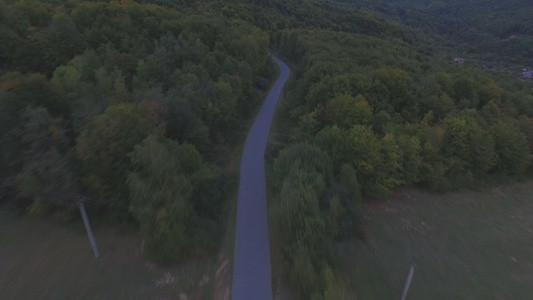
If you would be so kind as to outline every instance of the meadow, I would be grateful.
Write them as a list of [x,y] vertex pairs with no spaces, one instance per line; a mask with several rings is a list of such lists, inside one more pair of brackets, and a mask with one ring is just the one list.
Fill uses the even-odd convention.
[[0,289],[3,299],[214,299],[215,259],[197,259],[178,266],[159,267],[146,261],[142,256],[143,238],[138,232],[124,227],[94,226],[95,236],[100,253],[99,257],[95,259],[81,219],[70,222],[68,226],[53,219],[21,216],[12,209],[5,206],[0,209]]
[[533,295],[533,217],[533,180],[510,185],[494,187],[483,191],[465,191],[446,194],[432,194],[411,189],[402,189],[386,199],[374,199],[366,205],[365,221],[366,241],[341,243],[336,250],[339,265],[352,288],[357,291],[358,299],[400,299],[411,263],[415,263],[415,271],[407,299],[526,299]]

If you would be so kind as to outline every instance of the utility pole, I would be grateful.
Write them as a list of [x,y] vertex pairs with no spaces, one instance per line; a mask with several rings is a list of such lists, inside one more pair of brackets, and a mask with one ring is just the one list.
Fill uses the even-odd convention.
[[411,283],[412,278],[414,274],[415,268],[414,269],[414,264],[411,264],[410,271],[409,271],[406,283],[404,289],[401,299],[401,300],[405,300],[407,296],[408,291]]
[[97,247],[89,221],[85,208],[83,201],[84,200],[80,200],[77,204],[80,210],[85,227],[92,247],[95,258],[98,258],[99,254]]

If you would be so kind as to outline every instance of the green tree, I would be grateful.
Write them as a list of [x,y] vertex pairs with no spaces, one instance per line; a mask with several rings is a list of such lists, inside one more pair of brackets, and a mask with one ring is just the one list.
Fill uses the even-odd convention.
[[70,105],[65,97],[57,91],[44,75],[35,73],[24,75],[18,72],[11,72],[4,75],[0,80],[0,87],[5,90],[10,92],[17,96],[18,100],[26,105],[39,106],[45,107],[53,116],[61,116],[67,118],[70,114]]
[[321,124],[320,123],[315,117],[316,114],[312,113],[304,115],[300,118],[298,132],[299,136],[295,137],[295,140],[308,140],[312,139],[321,128]]
[[108,197],[117,205],[127,205],[127,193],[126,180],[127,172],[130,162],[128,155],[133,149],[133,147],[149,135],[152,130],[141,114],[141,110],[135,104],[120,104],[107,108],[104,113],[96,117],[86,128],[77,140],[76,151],[87,175],[85,179],[86,185],[94,192],[101,196]]
[[[276,225],[280,228],[284,228],[285,234],[281,237],[284,244],[285,254],[292,260],[296,259],[298,249],[308,249],[314,256],[323,247],[322,243],[326,238],[326,225],[321,215],[319,207],[319,200],[322,194],[316,189],[319,188],[325,191],[325,187],[315,184],[311,185],[305,182],[312,178],[304,171],[295,171],[290,178],[284,181],[279,198],[278,210],[274,216],[276,222],[281,222]],[[314,178],[321,176],[317,173],[311,174]]]
[[384,110],[390,113],[401,113],[402,116],[408,120],[413,120],[419,115],[419,102],[416,98],[416,89],[412,79],[407,72],[399,69],[379,69],[372,72],[373,85],[371,94],[370,103],[376,110]]
[[475,125],[473,131],[470,135],[470,159],[473,169],[473,173],[483,173],[487,172],[493,168],[497,164],[497,159],[495,145],[495,141],[491,134],[485,130]]
[[293,144],[281,152],[275,163],[275,169],[278,175],[282,178],[290,174],[292,170],[314,171],[326,178],[332,175],[332,165],[330,157],[318,147],[308,144]]
[[426,110],[432,110],[436,119],[438,120],[442,120],[449,114],[455,111],[455,106],[453,100],[447,95],[445,94],[440,96],[434,95],[430,95],[425,98],[425,103]]
[[400,154],[399,160],[401,165],[399,171],[399,179],[404,181],[407,184],[415,184],[419,182],[422,177],[421,170],[423,163],[423,159],[421,156],[421,144],[419,138],[415,136],[403,135],[399,135],[395,136],[395,140],[399,150]]
[[506,122],[501,121],[490,128],[490,133],[494,138],[497,160],[497,164],[494,169],[498,171],[509,174],[523,174],[531,163],[531,156],[525,135],[521,132],[519,128]]
[[454,80],[453,85],[453,96],[457,102],[457,105],[459,109],[475,108],[478,106],[479,102],[478,96],[475,88],[474,81],[468,78],[464,77],[459,77]]
[[407,183],[405,179],[402,175],[402,169],[401,171],[403,154],[399,146],[396,141],[394,134],[388,133],[381,140],[381,164],[375,169],[379,175],[379,185],[383,188],[385,193],[400,185]]
[[481,111],[481,114],[488,124],[493,125],[497,123],[500,120],[501,116],[501,110],[497,103],[495,101],[491,100],[490,99],[483,107]]
[[520,121],[520,128],[522,132],[525,136],[529,147],[529,151],[533,156],[533,119],[531,119],[527,117],[522,117]]
[[348,192],[351,201],[351,205],[357,210],[357,213],[361,214],[363,206],[362,205],[362,201],[361,186],[357,177],[356,172],[351,165],[343,164],[339,176],[341,184],[345,187]]
[[[148,256],[160,263],[167,263],[172,262],[191,254],[195,248],[194,239],[194,229],[197,215],[194,209],[194,201],[193,197],[200,187],[205,187],[205,183],[214,175],[204,164],[200,155],[193,146],[172,141],[156,136],[150,135],[134,148],[130,156],[133,171],[128,174],[127,181],[130,197],[130,210],[139,222],[151,245],[148,249]],[[166,239],[175,237],[175,240],[170,242]]]
[[58,13],[54,17],[49,27],[46,28],[39,33],[39,37],[38,44],[43,55],[42,64],[42,70],[47,73],[51,73],[57,67],[66,63],[76,55],[82,53],[85,49],[87,45],[86,45],[82,35],[78,32],[69,15]]
[[318,132],[314,140],[317,145],[326,152],[331,159],[333,164],[333,170],[337,173],[340,169],[341,165],[351,160],[353,154],[351,147],[351,140],[349,139],[349,135],[347,131],[336,126],[331,127],[327,127]]
[[355,98],[349,95],[344,94],[335,97],[328,102],[326,108],[326,115],[335,125],[347,128],[357,124],[363,125],[367,125],[372,118],[372,110],[367,101],[360,95]]
[[237,110],[236,107],[236,100],[233,95],[234,93],[230,84],[222,81],[215,84],[214,88],[215,96],[213,100],[209,102],[206,108],[206,119],[210,122],[207,126],[218,132],[226,128],[230,128],[235,119]]
[[375,135],[369,127],[357,125],[348,131],[348,139],[350,150],[350,157],[348,161],[352,163],[356,171],[364,192],[368,194],[381,194],[389,192],[388,187],[383,185],[387,179],[381,171],[380,168],[382,165],[382,157],[381,153],[382,147],[381,142]]
[[452,76],[448,73],[436,73],[435,75],[435,79],[438,86],[441,91],[445,93],[449,96],[453,96],[454,94],[454,84]]
[[155,220],[152,225],[153,227],[146,240],[144,248],[144,253],[148,259],[162,265],[166,265],[184,258],[184,253],[190,253],[191,249],[189,248],[190,240],[184,232],[185,228],[176,223],[168,214],[165,209],[159,209],[155,214]]
[[382,110],[375,114],[372,121],[372,125],[373,129],[376,133],[384,135],[387,131],[387,128],[393,121],[389,113],[388,113],[384,110]]
[[498,105],[501,101],[503,90],[493,79],[486,78],[482,80],[482,83],[477,91],[478,96],[480,101],[479,106],[485,106],[488,102],[492,102]]
[[295,289],[302,299],[314,299],[315,297],[320,296],[323,286],[319,271],[312,260],[306,249],[301,249],[296,255],[290,271],[290,280]]
[[0,163],[3,167],[0,170],[0,176],[3,178],[9,177],[15,175],[19,170],[21,168],[22,158],[20,154],[22,149],[19,127],[21,123],[21,119],[20,115],[26,105],[21,102],[15,94],[7,92],[0,88],[0,117],[0,143],[2,146],[2,151],[0,151]]
[[35,200],[67,201],[72,199],[55,199],[59,196],[48,194],[51,192],[72,192],[75,187],[75,179],[70,169],[69,162],[63,152],[68,144],[65,133],[61,126],[61,121],[50,116],[45,108],[27,106],[21,114],[21,124],[19,129],[21,140],[21,145],[24,150],[22,154],[22,168],[17,176],[17,181],[21,188],[22,194]]
[[467,171],[478,173],[483,173],[492,169],[496,165],[495,143],[490,134],[479,126],[473,119],[466,119],[459,117],[450,117],[444,120],[444,124],[446,129],[446,138],[444,142],[444,154],[447,159],[450,172],[455,173],[463,173]]

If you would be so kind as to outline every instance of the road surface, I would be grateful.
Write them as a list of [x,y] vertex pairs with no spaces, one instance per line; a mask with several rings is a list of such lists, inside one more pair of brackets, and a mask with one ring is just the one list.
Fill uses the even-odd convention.
[[232,300],[272,300],[269,233],[267,219],[266,187],[264,165],[264,154],[272,119],[279,96],[284,85],[290,74],[289,68],[275,57],[271,56],[280,69],[280,74],[275,84],[268,95],[246,139],[241,161],[239,191],[238,196],[236,233],[234,253],[232,296]]

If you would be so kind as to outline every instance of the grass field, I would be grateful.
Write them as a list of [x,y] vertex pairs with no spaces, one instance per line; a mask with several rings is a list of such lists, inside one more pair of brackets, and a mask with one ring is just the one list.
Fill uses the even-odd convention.
[[336,250],[339,266],[344,272],[344,277],[357,292],[359,299],[400,299],[411,262],[415,264],[416,269],[407,299],[533,299],[533,181],[494,188],[483,192],[467,191],[442,195],[436,195],[408,189],[400,190],[393,196],[383,200],[374,200],[366,205],[365,229],[367,234],[367,242],[343,242]]
[[4,207],[0,209],[0,299],[181,299],[213,299],[214,263],[208,260],[189,262],[174,268],[160,268],[146,262],[141,255],[142,238],[137,234],[118,229],[108,228],[95,228],[95,235],[101,255],[95,260],[81,220],[68,226],[48,219],[40,219],[18,216],[10,209]]

